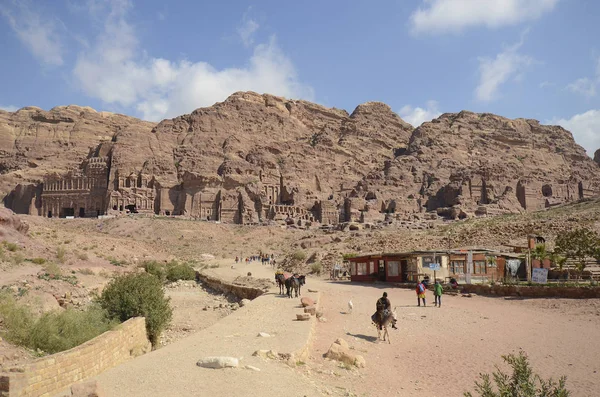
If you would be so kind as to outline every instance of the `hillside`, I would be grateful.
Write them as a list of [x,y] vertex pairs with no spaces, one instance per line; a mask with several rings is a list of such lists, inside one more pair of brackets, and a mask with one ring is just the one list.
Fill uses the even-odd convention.
[[558,126],[542,126],[536,120],[521,119],[511,120],[496,115],[465,112],[445,114],[414,129],[383,103],[369,102],[358,106],[352,113],[307,102],[242,91],[213,106],[155,124],[124,116],[97,112],[74,106],[55,108],[49,112],[27,107],[14,113],[0,112],[0,186],[6,194],[5,205],[20,213],[56,216],[89,216],[135,212],[186,216],[230,223],[303,222],[339,223],[347,221],[388,222],[419,219],[461,218],[537,210],[595,196],[600,192],[599,167],[574,140],[571,133]]

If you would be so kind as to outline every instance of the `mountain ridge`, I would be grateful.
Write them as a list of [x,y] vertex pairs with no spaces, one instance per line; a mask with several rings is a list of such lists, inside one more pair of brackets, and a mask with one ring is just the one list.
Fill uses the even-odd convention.
[[[66,190],[56,197],[81,196],[53,210],[81,208],[97,207],[91,213],[122,213],[128,205],[140,212],[183,215],[239,223],[256,223],[270,220],[317,221],[328,223],[343,221],[392,221],[407,218],[462,217],[534,210],[597,195],[600,190],[597,165],[575,141],[571,133],[559,126],[545,126],[535,119],[509,119],[488,113],[461,112],[444,114],[415,128],[407,123],[385,103],[372,101],[358,105],[352,113],[304,101],[251,92],[235,92],[223,102],[155,123],[75,105],[57,106],[47,112],[35,107],[0,113],[0,187],[6,195],[5,205],[22,212],[48,215],[43,197],[45,184],[58,182],[62,192],[65,178],[87,178],[95,158],[101,158],[102,176],[104,192]],[[90,195],[103,195],[103,199],[83,200]],[[17,199],[29,203],[18,208],[14,204]]]

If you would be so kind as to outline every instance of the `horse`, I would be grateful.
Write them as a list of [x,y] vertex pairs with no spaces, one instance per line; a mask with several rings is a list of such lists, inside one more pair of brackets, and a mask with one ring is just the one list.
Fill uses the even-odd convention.
[[383,321],[380,321],[378,314],[379,313],[375,313],[371,318],[378,331],[378,340],[382,340],[381,338],[382,330],[383,328],[383,341],[385,341],[387,336],[388,343],[391,343],[389,336],[388,327],[391,323],[394,328],[397,321],[397,315],[395,309],[395,307],[393,313],[388,310],[384,310]]
[[279,286],[280,294],[281,295],[283,295],[284,294],[285,278],[284,274],[278,273],[280,274],[275,274],[275,280],[278,286]]

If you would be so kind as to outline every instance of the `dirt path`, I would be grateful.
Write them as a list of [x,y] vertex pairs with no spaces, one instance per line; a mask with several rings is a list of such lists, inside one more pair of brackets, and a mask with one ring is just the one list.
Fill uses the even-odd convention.
[[[567,375],[569,388],[575,397],[587,397],[598,394],[600,387],[600,302],[596,300],[583,301],[567,300],[512,300],[500,298],[445,296],[442,308],[416,306],[415,293],[409,290],[385,288],[381,286],[344,283],[327,283],[323,288],[322,307],[328,319],[327,323],[318,323],[309,368],[320,381],[359,395],[375,396],[380,395],[413,396],[417,393],[430,396],[458,396],[472,387],[480,372],[492,372],[495,364],[502,365],[501,355],[524,350],[529,356],[534,369],[544,377]],[[399,330],[391,330],[391,344],[376,341],[377,331],[371,324],[369,317],[375,310],[375,303],[385,289],[388,293],[393,306],[397,306]],[[348,371],[323,358],[331,343],[338,337],[344,338],[366,359],[367,367],[359,371]],[[354,306],[353,314],[347,314],[347,301],[352,298]],[[428,298],[433,298],[429,291]]]
[[[211,326],[193,334],[186,338],[104,372],[97,378],[109,396],[146,396],[150,395],[171,396],[246,396],[250,395],[271,396],[322,396],[320,383],[290,367],[281,360],[267,360],[251,355],[258,349],[272,349],[280,353],[292,352],[305,346],[308,333],[315,319],[308,322],[294,321],[296,313],[302,312],[298,307],[299,301],[268,293],[252,301],[249,305],[238,310]],[[258,372],[244,368],[217,370],[199,368],[195,363],[205,356],[229,356],[241,358],[241,366],[250,365],[259,368]],[[259,332],[269,333],[270,337],[258,337]],[[252,272],[261,273],[261,269],[254,266]],[[268,275],[266,268],[262,274]]]

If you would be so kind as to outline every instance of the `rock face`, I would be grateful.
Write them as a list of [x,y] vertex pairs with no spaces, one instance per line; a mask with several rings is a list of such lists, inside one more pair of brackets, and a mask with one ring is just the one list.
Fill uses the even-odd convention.
[[250,224],[275,221],[289,224],[387,221],[413,217],[428,210],[433,217],[457,218],[534,210],[595,195],[600,191],[597,165],[573,139],[572,135],[561,127],[540,125],[537,121],[463,112],[443,115],[414,129],[383,103],[371,102],[360,105],[352,113],[307,102],[242,91],[217,104],[155,125],[132,118],[75,106],[57,107],[47,113],[37,108],[25,108],[13,113],[0,111],[0,187],[6,194],[4,204],[16,212],[50,216],[91,216],[141,212],[166,215],[184,215],[199,219]]
[[587,156],[584,149],[575,143],[571,133],[558,126],[543,126],[534,120],[520,119],[512,120],[490,114],[480,114],[465,111],[455,114],[446,114],[415,129],[406,150],[391,161],[386,161],[383,168],[370,173],[359,185],[360,190],[354,195],[361,199],[371,198],[389,212],[402,213],[425,211],[436,211],[440,215],[451,218],[462,218],[473,214],[484,215],[535,210],[566,202],[598,195],[600,184],[598,165]]

